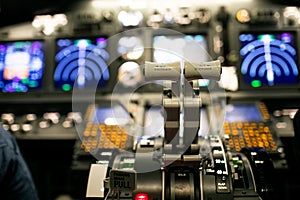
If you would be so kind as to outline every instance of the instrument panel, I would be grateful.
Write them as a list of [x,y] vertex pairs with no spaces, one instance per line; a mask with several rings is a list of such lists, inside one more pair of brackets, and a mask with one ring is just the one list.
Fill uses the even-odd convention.
[[[203,2],[194,0],[184,3],[180,1],[130,1],[131,3],[103,0],[105,1],[80,1],[72,6],[69,12],[64,13],[68,23],[55,22],[56,16],[52,15],[53,32],[49,34],[47,24],[37,27],[31,22],[0,28],[0,92],[1,124],[28,148],[25,142],[54,141],[50,146],[54,147],[57,141],[72,141],[72,168],[74,187],[73,195],[82,198],[86,189],[87,174],[90,164],[96,160],[108,161],[116,147],[122,150],[127,150],[138,143],[145,147],[150,144],[135,140],[139,137],[147,139],[164,137],[164,112],[161,99],[164,85],[161,80],[149,81],[144,78],[144,66],[146,61],[161,63],[184,61],[193,63],[220,60],[223,69],[220,81],[198,79],[201,97],[200,126],[198,136],[205,138],[215,133],[223,137],[226,150],[237,154],[244,148],[254,149],[263,148],[279,162],[275,164],[275,168],[286,169],[284,146],[281,139],[294,137],[292,125],[293,116],[289,114],[298,108],[300,83],[299,67],[300,12],[298,7],[256,0],[250,1]],[[54,199],[44,193],[43,199]],[[34,171],[34,175],[39,180],[41,175]],[[177,179],[181,181],[181,177],[173,175]],[[124,162],[126,166],[134,164]],[[221,102],[216,102],[220,96]]]
[[1,43],[0,48],[0,59],[1,71],[0,84],[1,92],[6,93],[25,92],[37,90],[42,89],[43,85],[42,86],[45,63],[45,44],[43,40],[25,40],[23,41],[18,41]]
[[[23,38],[17,37],[11,34],[1,39],[1,56],[2,76],[1,81],[2,93],[61,94],[69,97],[74,88],[81,90],[94,90],[99,94],[110,94],[114,89],[115,85],[120,83],[124,88],[134,88],[146,84],[141,75],[145,61],[168,62],[184,58],[192,62],[205,61],[219,59],[227,75],[218,84],[235,97],[244,92],[251,96],[251,91],[262,91],[265,96],[272,95],[274,89],[291,89],[294,96],[299,88],[299,61],[298,44],[299,38],[297,16],[298,11],[292,7],[274,4],[268,11],[269,2],[238,3],[233,7],[219,4],[205,5],[191,1],[189,6],[174,5],[157,8],[155,3],[148,4],[148,11],[143,8],[138,9],[128,5],[117,10],[109,12],[113,3],[101,8],[102,16],[94,12],[99,8],[86,2],[86,6],[92,10],[88,15],[85,10],[79,9],[82,4],[78,3],[78,7],[74,6],[73,11],[65,13],[68,24],[53,32],[52,36],[43,35],[31,27],[33,34],[24,34]],[[267,6],[265,10],[255,9],[251,12],[244,7],[253,7],[257,5],[261,7]],[[234,87],[226,86],[227,81],[237,79]],[[158,92],[152,87],[145,87],[144,92]],[[0,31],[4,33],[15,30],[13,26],[9,31],[4,27]],[[204,89],[210,84],[208,80],[201,85]]]

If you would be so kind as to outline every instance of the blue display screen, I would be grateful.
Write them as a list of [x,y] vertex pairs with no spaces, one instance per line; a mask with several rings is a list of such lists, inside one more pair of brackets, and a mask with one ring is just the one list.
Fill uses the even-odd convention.
[[230,122],[255,122],[263,120],[260,112],[258,108],[255,104],[230,104],[225,106],[227,107],[226,108],[225,121]]
[[94,114],[91,116],[90,121],[94,123],[103,123],[109,125],[118,125],[127,124],[130,120],[131,118],[129,114],[126,109],[122,106],[118,104],[114,104],[116,105],[108,106],[100,106],[96,108]]
[[0,42],[0,90],[5,93],[26,92],[33,90],[41,89],[42,85],[43,75],[45,62],[44,61],[44,41],[13,41],[11,42]]
[[98,38],[79,38],[73,39],[67,38],[57,39],[56,44],[57,50],[55,58],[56,64],[56,68],[54,73],[54,77],[55,87],[64,91],[70,91],[75,87],[80,89],[105,87],[107,83],[110,78],[110,74],[109,72],[107,63],[109,59],[110,55],[106,49],[107,45],[107,39],[104,37],[100,37]]
[[289,86],[294,84],[298,84],[299,78],[299,71],[297,63],[296,37],[293,32],[276,32],[274,33],[243,33],[239,35],[239,39],[241,46],[240,53],[241,59],[241,68],[240,70],[245,84],[253,88],[259,88],[263,86]]

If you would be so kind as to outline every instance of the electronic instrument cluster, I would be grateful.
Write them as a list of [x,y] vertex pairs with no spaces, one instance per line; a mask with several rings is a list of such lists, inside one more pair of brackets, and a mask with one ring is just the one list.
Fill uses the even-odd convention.
[[[168,62],[176,60],[177,53],[189,60],[200,60],[205,61],[219,59],[222,63],[225,72],[230,73],[230,78],[223,77],[223,87],[230,92],[232,89],[235,95],[245,91],[256,91],[288,88],[297,90],[299,86],[299,56],[297,43],[299,39],[297,15],[299,11],[294,7],[273,4],[270,9],[268,2],[238,3],[233,7],[220,4],[204,5],[200,2],[191,1],[189,5],[180,5],[178,2],[171,6],[166,5],[159,7],[154,3],[144,2],[150,8],[146,10],[141,4],[139,9],[129,5],[114,5],[116,1],[97,8],[96,3],[83,3],[73,7],[72,11],[66,14],[69,23],[53,33],[51,37],[42,35],[31,26],[33,35],[22,38],[16,37],[4,28],[1,32],[7,33],[8,37],[3,37],[0,42],[1,48],[1,75],[0,82],[1,94],[5,93],[58,94],[66,95],[72,93],[73,87],[84,90],[92,88],[98,93],[107,94],[112,92],[116,82],[120,82],[125,87],[139,87],[143,82],[141,75],[142,63],[146,60],[151,60],[157,62]],[[225,86],[228,80],[237,80],[234,87]],[[258,5],[263,9],[249,9]],[[153,87],[149,87],[147,92],[152,92]],[[112,10],[113,5],[119,8]],[[210,84],[205,83],[204,88]]]
[[[39,26],[33,27],[34,23],[21,24],[0,28],[0,92],[1,124],[20,140],[68,140],[75,141],[72,164],[74,183],[74,196],[81,198],[86,194],[95,194],[95,190],[85,191],[87,180],[87,171],[99,168],[103,171],[96,176],[103,178],[104,182],[97,180],[97,197],[112,199],[229,199],[275,199],[273,192],[277,185],[284,184],[287,165],[281,137],[292,137],[293,133],[290,113],[294,113],[299,96],[300,80],[299,68],[300,12],[298,7],[261,1],[224,1],[208,2],[193,0],[188,2],[176,1],[130,1],[105,1],[80,1],[72,6],[63,21],[55,27]],[[193,89],[199,88],[190,98],[200,95],[202,105],[191,111],[199,111],[199,116],[200,127],[193,145],[189,148],[184,150],[179,147],[180,156],[170,150],[169,140],[165,141],[164,117],[161,97],[171,97],[172,93],[162,89],[167,86],[159,78],[150,81],[145,78],[145,63],[160,63],[162,68],[166,63],[176,63],[184,61],[191,63],[218,61],[223,69],[218,81],[205,77],[192,83]],[[213,107],[214,99],[208,99],[221,92],[226,93],[226,105]],[[151,173],[134,173],[133,171],[145,167],[156,167]],[[224,125],[213,120],[216,114],[224,113]],[[277,169],[281,174],[275,185],[271,175]],[[180,127],[172,121],[173,113],[169,117],[168,125],[173,129]],[[131,105],[117,104],[129,96]],[[282,107],[273,105],[284,99]],[[220,130],[217,135],[214,131],[217,126]],[[154,173],[156,178],[152,179]]]

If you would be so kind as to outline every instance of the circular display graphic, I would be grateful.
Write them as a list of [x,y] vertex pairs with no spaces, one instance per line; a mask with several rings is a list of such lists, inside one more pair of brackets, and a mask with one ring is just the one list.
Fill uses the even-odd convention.
[[297,84],[299,71],[298,70],[296,56],[297,58],[296,51],[294,41],[294,37],[292,33],[283,32],[285,33],[260,34],[246,33],[241,34],[239,38],[241,43],[241,47],[240,54],[242,58],[241,69],[241,73],[243,77],[246,84],[254,88],[257,88],[263,86],[275,86],[291,84]]
[[106,50],[107,42],[106,38],[86,39],[83,38],[79,39],[61,39],[57,40],[57,45],[58,51],[55,58],[57,65],[54,74],[55,87],[64,91],[70,91],[74,87],[81,89],[87,88],[91,88],[95,83],[97,86],[97,88],[104,87],[109,79],[110,75],[107,63],[109,59],[110,55]]

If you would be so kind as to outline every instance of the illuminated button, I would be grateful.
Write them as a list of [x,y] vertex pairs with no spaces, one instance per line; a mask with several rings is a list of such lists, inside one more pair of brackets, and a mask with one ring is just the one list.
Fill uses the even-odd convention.
[[261,148],[265,147],[264,146],[264,143],[262,142],[258,142],[258,146]]
[[250,22],[251,18],[250,12],[246,9],[241,9],[237,11],[236,16],[237,21],[241,23],[245,23]]
[[37,118],[36,114],[28,114],[26,115],[26,119],[28,122],[32,122],[36,120]]
[[255,130],[257,131],[254,131],[255,136],[258,137],[260,136],[259,131]]
[[32,130],[33,128],[34,127],[30,124],[22,124],[22,131],[24,132],[28,132]]
[[173,12],[172,12],[170,8],[167,8],[164,14],[163,15],[163,23],[166,24],[174,24],[175,20],[175,16]]
[[135,200],[148,200],[149,198],[148,199],[148,194],[144,193],[139,193],[135,195]]
[[257,126],[257,124],[255,123],[251,123],[251,127],[256,128]]
[[254,80],[251,82],[251,86],[254,88],[262,87],[261,86],[262,84],[260,80]]
[[252,129],[250,132],[249,130],[249,136],[253,137],[254,135],[254,133]]
[[80,112],[70,112],[67,114],[67,118],[70,119],[74,120],[74,122],[78,124],[82,122],[82,116]]
[[84,136],[86,137],[90,135],[90,132],[88,131],[84,131]]
[[114,134],[113,137],[112,135],[110,139],[113,143],[116,139],[115,135]]
[[203,24],[208,23],[211,18],[211,14],[209,10],[201,8],[202,9],[200,9],[196,11],[195,10],[194,17],[199,23]]
[[245,146],[245,143],[242,143],[240,144],[241,148],[245,148],[246,144]]
[[44,120],[39,122],[39,127],[43,129],[51,127],[50,126],[50,122],[48,120]]
[[238,130],[233,130],[232,133],[234,135],[238,135]]
[[63,127],[65,128],[69,128],[73,127],[73,122],[70,120],[65,120],[62,124]]
[[93,131],[95,130],[91,131],[91,136],[95,137],[97,135],[97,131]]
[[264,145],[265,147],[269,147],[269,143],[266,141],[265,140]]
[[189,11],[189,8],[185,7],[181,7],[179,10],[180,13],[178,17],[177,15],[176,21],[178,24],[183,25],[187,25],[191,23],[191,19]]
[[123,135],[121,139],[124,143],[126,141],[127,137],[125,134],[124,137]]
[[238,129],[242,129],[243,125],[240,121],[238,124],[237,122],[237,127]]
[[60,114],[57,112],[48,112],[43,114],[43,118],[47,120],[52,120],[50,121],[54,124],[58,124],[59,122]]
[[12,132],[16,132],[20,130],[20,128],[21,128],[19,124],[12,124],[10,128]]
[[72,88],[73,87],[69,84],[63,84],[62,87],[61,87],[63,91],[67,91],[66,92],[71,90]]

